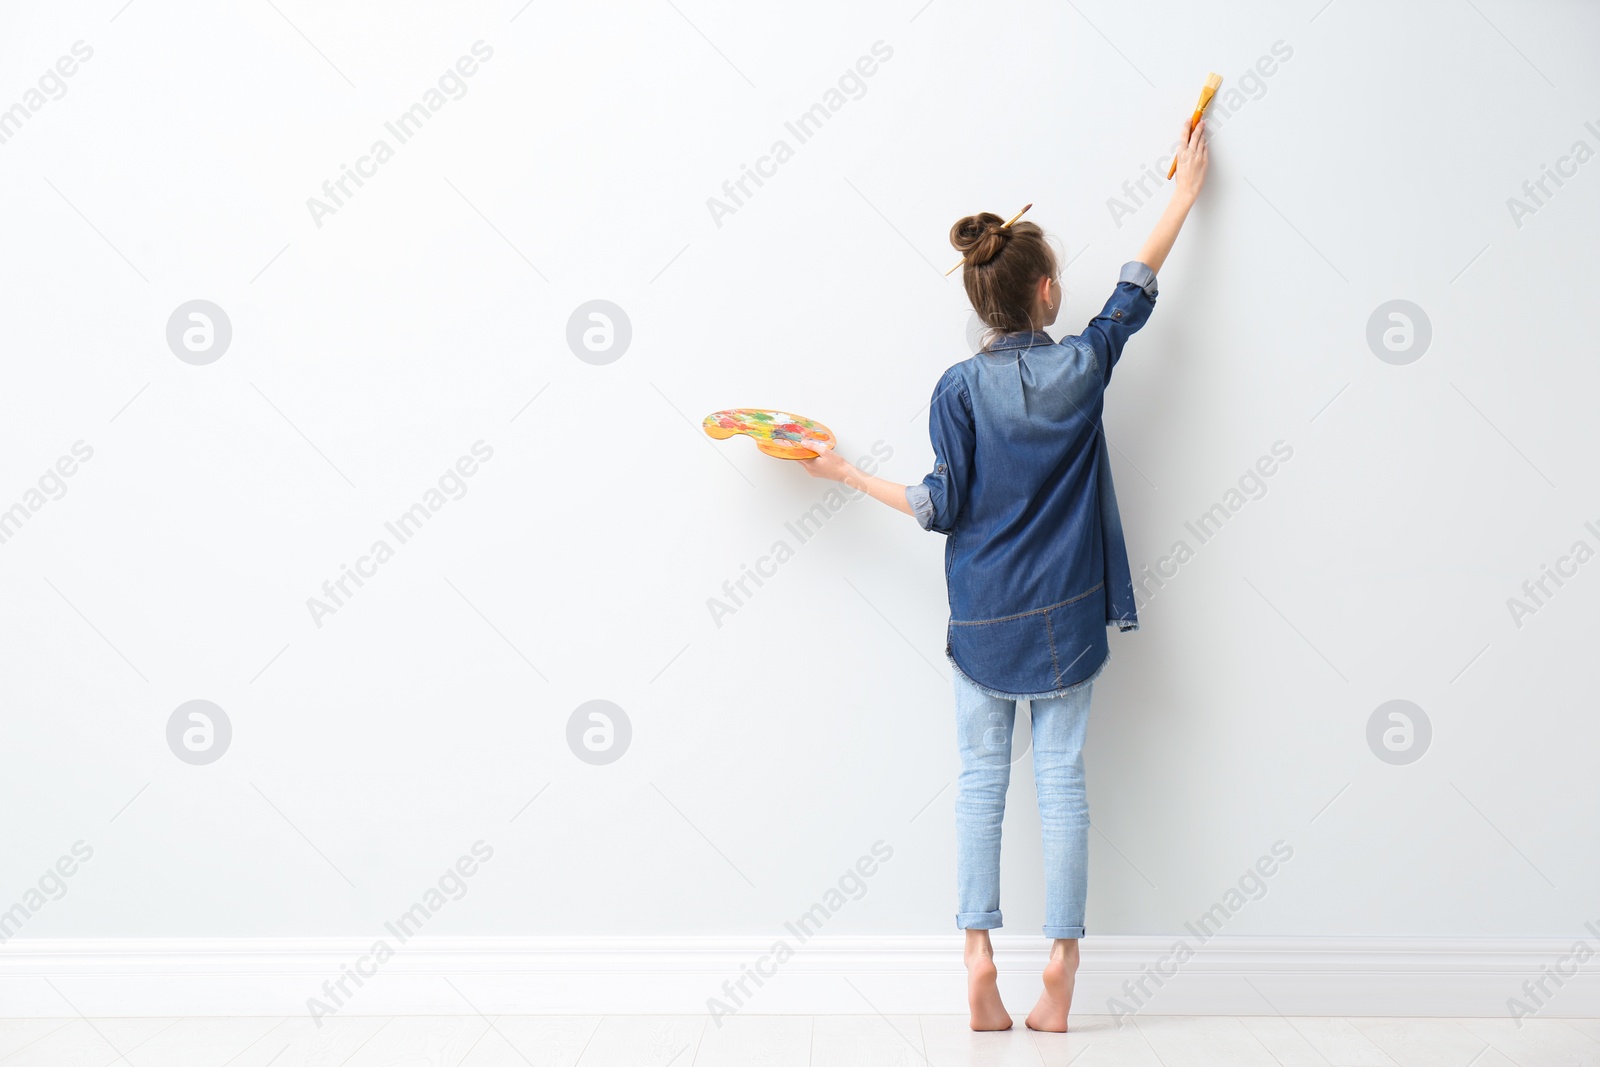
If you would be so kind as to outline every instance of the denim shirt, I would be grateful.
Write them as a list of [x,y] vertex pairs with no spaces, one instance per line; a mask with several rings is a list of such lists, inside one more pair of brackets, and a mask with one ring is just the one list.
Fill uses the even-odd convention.
[[1055,696],[1095,678],[1109,657],[1107,627],[1138,628],[1131,576],[1102,423],[1104,390],[1128,338],[1148,321],[1157,293],[1155,273],[1136,260],[1125,264],[1110,300],[1080,335],[1056,342],[1040,330],[1004,335],[986,349],[945,371],[934,392],[928,421],[936,466],[922,482],[907,488],[907,498],[921,526],[947,535],[945,558],[950,610],[946,654],[962,675],[990,694],[1019,699]]

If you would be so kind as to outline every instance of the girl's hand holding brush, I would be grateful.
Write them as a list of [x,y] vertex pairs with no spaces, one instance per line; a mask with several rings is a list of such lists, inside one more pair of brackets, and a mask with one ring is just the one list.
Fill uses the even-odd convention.
[[[1222,83],[1222,76],[1213,72],[1207,78],[1202,89],[1196,106],[1186,128],[1184,136],[1180,138],[1180,144],[1187,141],[1195,126],[1199,125]],[[1168,180],[1172,180],[1177,170],[1178,161],[1175,156],[1167,176]]]
[[1191,203],[1197,198],[1204,184],[1209,160],[1207,143],[1204,137],[1205,122],[1203,118],[1187,131],[1186,143],[1179,151],[1174,161],[1175,173],[1175,195],[1187,197]]

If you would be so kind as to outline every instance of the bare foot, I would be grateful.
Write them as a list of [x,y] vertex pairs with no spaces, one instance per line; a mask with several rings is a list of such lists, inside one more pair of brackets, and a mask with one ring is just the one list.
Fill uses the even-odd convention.
[[1078,942],[1074,940],[1057,940],[1043,972],[1044,992],[1026,1020],[1027,1027],[1034,1030],[1065,1033],[1068,1029],[1068,1017],[1079,960]]
[[1014,1023],[1003,1004],[997,987],[997,971],[986,931],[980,939],[972,936],[977,931],[969,931],[967,948],[964,953],[964,961],[968,970],[969,1004],[971,1015],[970,1026],[973,1031],[999,1031],[1009,1029]]

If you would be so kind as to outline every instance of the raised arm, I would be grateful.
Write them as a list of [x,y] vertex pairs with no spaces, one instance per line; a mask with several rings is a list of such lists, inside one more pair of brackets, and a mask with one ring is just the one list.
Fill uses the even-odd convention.
[[1138,260],[1149,266],[1152,272],[1158,272],[1170,252],[1180,230],[1204,183],[1208,164],[1208,150],[1204,136],[1205,122],[1203,118],[1187,135],[1186,142],[1179,151],[1173,194],[1138,256]]

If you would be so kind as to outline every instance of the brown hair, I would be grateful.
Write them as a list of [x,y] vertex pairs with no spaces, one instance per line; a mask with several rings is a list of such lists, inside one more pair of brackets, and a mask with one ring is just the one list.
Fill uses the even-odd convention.
[[963,255],[963,284],[975,312],[990,332],[984,343],[985,349],[999,334],[1029,330],[1034,287],[1040,278],[1054,276],[1057,260],[1040,227],[1033,222],[1019,221],[1006,228],[1001,216],[985,212],[959,219],[950,230],[950,242]]

